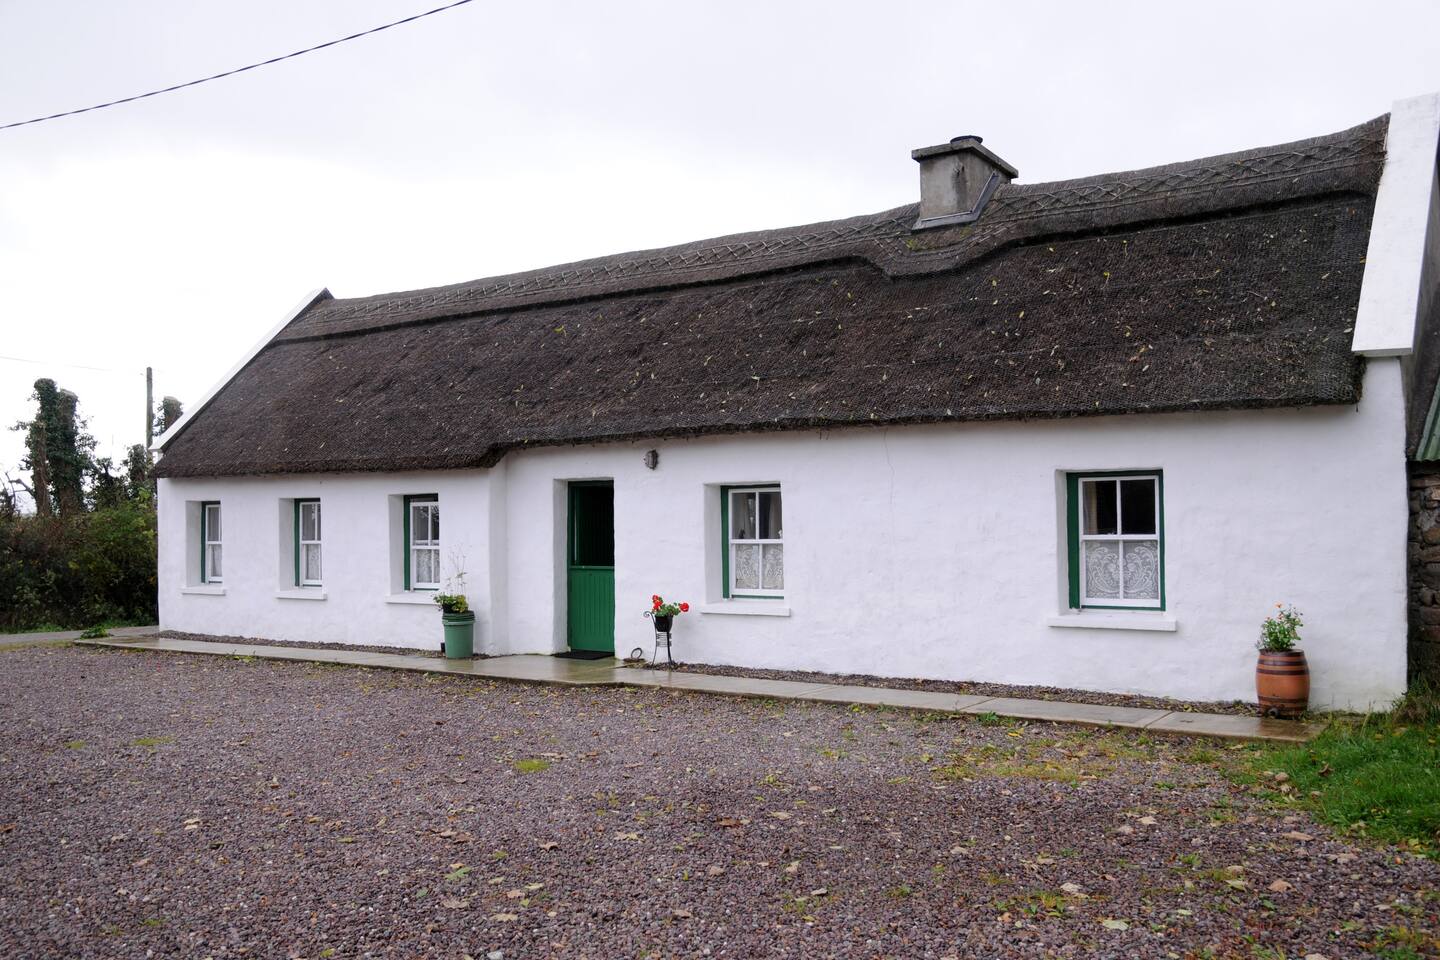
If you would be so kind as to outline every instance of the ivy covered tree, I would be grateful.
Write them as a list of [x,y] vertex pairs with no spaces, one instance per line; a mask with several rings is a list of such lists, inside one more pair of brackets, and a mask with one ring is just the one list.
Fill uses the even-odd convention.
[[54,380],[43,378],[35,381],[32,397],[37,403],[36,418],[18,423],[15,428],[26,432],[27,455],[22,465],[32,474],[31,492],[39,516],[72,516],[85,511],[85,481],[94,469],[95,439],[86,431],[86,423],[78,414],[78,396],[72,392],[58,388]]

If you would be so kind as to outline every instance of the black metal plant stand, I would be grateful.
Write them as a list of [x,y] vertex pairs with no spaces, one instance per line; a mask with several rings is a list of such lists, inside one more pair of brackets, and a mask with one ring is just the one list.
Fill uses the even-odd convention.
[[666,650],[667,660],[667,669],[673,669],[676,661],[673,660],[671,630],[673,622],[673,616],[662,616],[648,613],[645,615],[651,619],[654,632],[654,650],[651,661],[652,665],[658,663],[658,653],[662,647]]
[[673,669],[675,663],[673,659],[671,634],[669,630],[661,631],[658,627],[655,631],[655,645],[651,663],[658,663],[658,651],[663,647],[667,654],[667,669]]

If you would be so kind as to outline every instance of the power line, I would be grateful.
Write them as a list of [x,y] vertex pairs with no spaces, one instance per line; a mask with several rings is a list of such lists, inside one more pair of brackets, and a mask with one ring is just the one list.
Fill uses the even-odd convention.
[[47,366],[53,366],[99,372],[115,373],[138,376],[144,376],[143,370],[137,370],[92,366],[2,355],[0,355],[0,361],[6,361]]
[[112,107],[180,90],[284,61],[419,20],[472,2],[472,0],[456,0],[449,4],[353,34],[286,54],[194,80],[111,101],[21,121],[0,124],[1,131]]

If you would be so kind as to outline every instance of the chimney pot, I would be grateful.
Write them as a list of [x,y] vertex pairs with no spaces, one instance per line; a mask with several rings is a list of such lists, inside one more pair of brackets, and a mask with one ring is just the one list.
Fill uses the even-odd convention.
[[982,138],[973,134],[952,138],[948,143],[913,150],[912,156],[920,165],[921,195],[919,217],[911,229],[919,230],[973,222],[978,219],[996,189],[1019,175],[1016,169],[982,145]]

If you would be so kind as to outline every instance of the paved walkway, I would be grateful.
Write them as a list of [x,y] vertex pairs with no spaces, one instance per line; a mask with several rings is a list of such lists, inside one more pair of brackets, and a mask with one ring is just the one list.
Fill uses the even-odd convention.
[[1245,716],[1001,697],[990,697],[862,686],[749,678],[621,667],[614,659],[588,661],[537,655],[518,655],[454,661],[436,657],[319,649],[291,646],[182,640],[150,636],[129,640],[121,638],[77,641],[84,645],[327,663],[575,686],[630,685],[735,696],[878,705],[907,709],[977,715],[990,713],[1015,718],[1227,738],[1305,742],[1325,728],[1325,723],[1304,723]]
[[[12,634],[0,634],[0,646],[22,644],[79,640],[82,631],[60,631],[56,632],[36,632]],[[109,630],[110,636],[123,638],[148,637],[158,632],[159,626],[150,626],[113,628]]]

